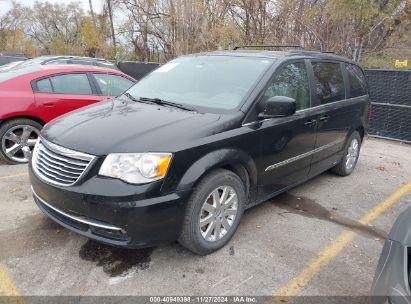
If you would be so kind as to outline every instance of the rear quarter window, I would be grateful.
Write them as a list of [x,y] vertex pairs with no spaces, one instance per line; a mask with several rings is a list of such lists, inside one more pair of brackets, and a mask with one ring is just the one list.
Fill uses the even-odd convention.
[[346,64],[345,67],[348,77],[350,89],[350,97],[352,98],[366,95],[367,93],[367,89],[366,80],[363,71],[358,66],[351,64]]
[[343,76],[340,65],[339,63],[329,62],[313,62],[312,64],[314,72],[315,87],[315,91],[318,98],[321,104],[325,104],[338,101],[345,99],[345,88]]
[[39,80],[36,82],[37,86],[37,90],[35,90],[39,92],[52,93],[53,91],[53,89],[49,78],[45,78],[40,80]]

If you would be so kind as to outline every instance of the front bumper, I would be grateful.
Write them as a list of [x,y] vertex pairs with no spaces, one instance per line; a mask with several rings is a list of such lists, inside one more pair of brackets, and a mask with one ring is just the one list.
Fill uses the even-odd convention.
[[49,184],[43,181],[34,173],[30,163],[29,173],[34,199],[39,208],[52,219],[61,225],[84,236],[112,245],[130,248],[138,248],[151,246],[176,240],[179,235],[184,214],[184,207],[189,195],[188,192],[173,193],[161,196],[161,181],[145,185],[131,185],[118,180],[96,176],[92,176],[78,185],[67,187],[61,187]]

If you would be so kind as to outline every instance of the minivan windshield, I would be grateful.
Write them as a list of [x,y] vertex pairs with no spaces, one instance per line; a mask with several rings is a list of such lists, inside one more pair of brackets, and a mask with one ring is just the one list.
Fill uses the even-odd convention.
[[190,56],[188,57],[180,57],[160,67],[154,71],[128,90],[128,93],[136,99],[142,98],[159,99],[192,107],[209,108],[217,110],[233,110],[239,106],[262,74],[263,74],[275,60],[268,58],[225,56]]

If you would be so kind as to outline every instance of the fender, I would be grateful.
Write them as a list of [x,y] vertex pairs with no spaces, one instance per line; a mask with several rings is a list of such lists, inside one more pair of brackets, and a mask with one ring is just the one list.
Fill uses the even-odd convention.
[[31,119],[43,123],[41,124],[45,124],[47,121],[43,116],[38,113],[34,111],[17,111],[13,112],[7,113],[3,115],[0,115],[0,122],[3,121],[12,119],[25,118]]
[[235,149],[219,149],[221,150],[216,150],[205,155],[192,164],[182,177],[177,187],[177,191],[192,190],[200,179],[206,174],[212,170],[215,169],[230,165],[236,165],[241,164],[246,169],[250,184],[249,194],[250,194],[249,198],[253,201],[253,197],[256,192],[257,182],[257,170],[254,162],[250,155],[241,150]]

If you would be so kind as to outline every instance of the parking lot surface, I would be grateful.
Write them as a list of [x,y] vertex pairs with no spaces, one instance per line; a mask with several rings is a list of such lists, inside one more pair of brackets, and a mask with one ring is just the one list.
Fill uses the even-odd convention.
[[[228,246],[213,254],[203,257],[195,255],[175,243],[155,248],[128,250],[110,247],[87,239],[59,226],[42,214],[32,200],[26,165],[10,166],[0,163],[0,271],[0,292],[12,294],[12,289],[23,295],[239,295],[274,295],[285,288],[304,271],[308,274],[299,286],[298,295],[368,295],[377,263],[384,240],[396,218],[411,202],[410,192],[393,201],[384,212],[369,224],[361,224],[357,221],[411,180],[411,145],[369,138],[364,144],[357,168],[351,176],[343,178],[326,173],[288,192],[245,212],[238,230]],[[306,268],[326,248],[346,231],[355,233],[354,237],[329,255],[329,261],[314,269]]]

